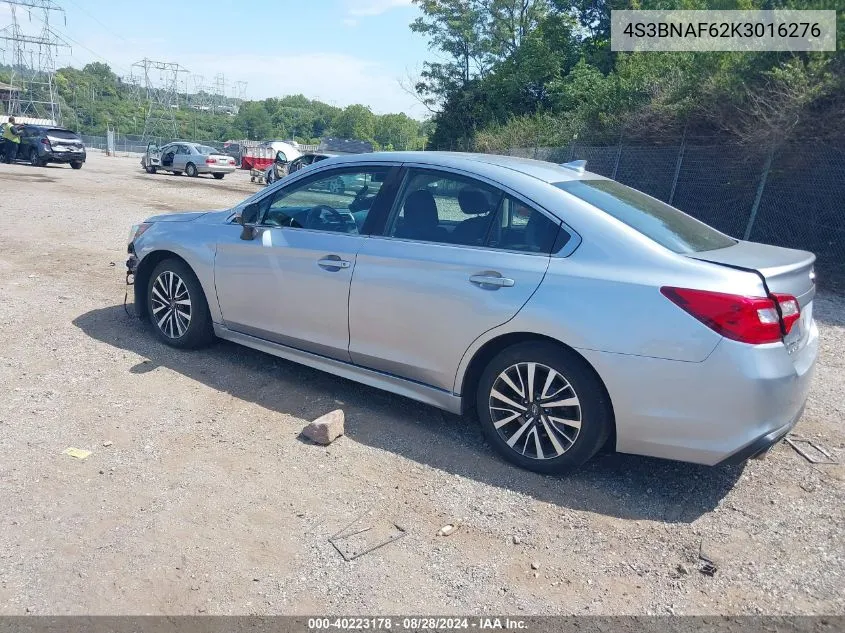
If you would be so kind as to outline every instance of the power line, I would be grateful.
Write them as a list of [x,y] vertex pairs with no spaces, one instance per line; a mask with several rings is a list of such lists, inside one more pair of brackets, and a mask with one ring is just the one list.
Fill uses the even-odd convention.
[[129,40],[116,32],[101,21],[94,15],[88,11],[83,7],[73,0],[67,0],[99,24],[113,35],[118,38],[128,43],[129,43]]
[[[64,13],[63,9],[51,0],[6,0],[12,19],[12,23],[0,31],[0,41],[8,42],[12,49],[12,71],[10,84],[17,90],[10,90],[7,106],[7,114],[51,119],[56,124],[61,122],[61,112],[54,80],[55,72],[55,56],[59,49],[70,46],[51,28],[50,17],[52,13]],[[35,17],[44,25],[38,35],[25,34],[21,28],[17,14],[18,8],[26,8],[31,16],[33,9],[39,9],[44,18]]]

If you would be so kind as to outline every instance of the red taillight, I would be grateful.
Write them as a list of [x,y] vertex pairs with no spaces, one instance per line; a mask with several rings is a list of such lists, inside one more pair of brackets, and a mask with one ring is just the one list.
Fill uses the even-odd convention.
[[205,164],[214,164],[218,161],[217,160],[211,157],[208,157],[205,162],[207,163]]
[[44,138],[45,139],[41,139],[41,143],[44,145],[48,147],[50,146],[50,142],[48,139]]
[[[751,344],[759,344],[776,342],[782,339],[781,320],[774,299],[763,297],[750,297],[700,290],[669,287],[662,287],[661,293],[688,313],[721,335],[733,340]],[[790,295],[775,294],[783,320],[784,330],[788,333],[800,316],[800,308],[796,299]]]
[[235,161],[234,158],[229,158],[228,160],[228,164],[231,165],[235,165]]

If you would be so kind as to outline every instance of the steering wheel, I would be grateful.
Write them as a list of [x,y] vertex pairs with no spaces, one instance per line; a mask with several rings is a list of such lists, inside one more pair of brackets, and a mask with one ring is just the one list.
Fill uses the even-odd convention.
[[307,216],[307,228],[316,228],[318,223],[323,224],[322,213],[323,211],[327,211],[332,218],[324,223],[329,224],[341,225],[346,224],[346,219],[334,208],[324,204],[320,204],[310,209]]

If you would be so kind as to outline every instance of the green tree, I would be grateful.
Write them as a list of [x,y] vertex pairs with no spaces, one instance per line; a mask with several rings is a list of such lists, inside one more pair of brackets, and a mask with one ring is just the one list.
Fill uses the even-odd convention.
[[358,104],[347,106],[334,120],[332,126],[333,133],[342,138],[370,141],[374,141],[375,129],[375,116],[368,107]]
[[269,113],[262,103],[258,102],[246,102],[240,108],[238,114],[235,118],[234,123],[234,127],[242,133],[245,138],[258,140],[268,138],[273,130],[272,120]]

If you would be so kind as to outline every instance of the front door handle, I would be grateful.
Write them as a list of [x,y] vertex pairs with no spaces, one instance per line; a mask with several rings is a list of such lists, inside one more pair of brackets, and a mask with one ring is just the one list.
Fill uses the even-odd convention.
[[513,279],[504,277],[497,273],[485,273],[481,274],[473,275],[468,279],[472,283],[481,286],[500,288],[505,287],[513,287],[516,283]]
[[339,256],[331,255],[317,261],[317,265],[325,269],[336,270],[349,268],[351,265],[350,261],[342,260]]

